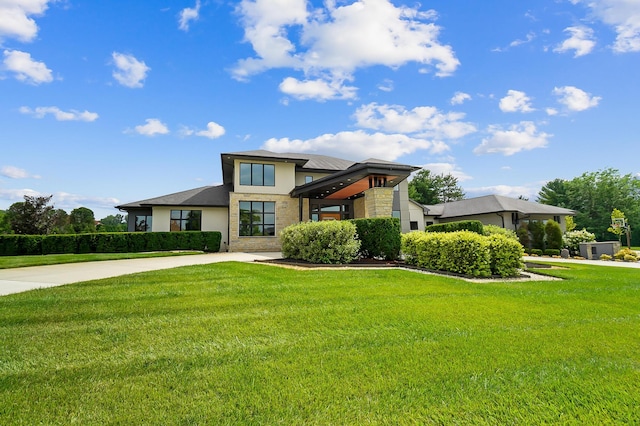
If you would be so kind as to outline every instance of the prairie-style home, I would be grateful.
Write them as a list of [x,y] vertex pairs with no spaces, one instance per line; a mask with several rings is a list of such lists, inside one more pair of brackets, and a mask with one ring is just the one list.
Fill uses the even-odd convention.
[[222,233],[222,250],[239,251],[280,251],[279,232],[289,225],[303,221],[337,220],[355,218],[400,217],[403,232],[408,232],[412,227],[410,223],[407,177],[419,168],[408,165],[373,159],[355,162],[322,155],[272,152],[261,150],[221,154],[223,185],[209,186],[116,206],[128,213],[128,231],[178,231],[189,230],[218,231]]
[[375,159],[356,162],[323,155],[292,153],[277,153],[261,150],[221,154],[223,185],[207,186],[117,206],[128,213],[128,231],[218,231],[222,233],[222,250],[237,251],[279,251],[281,247],[279,232],[289,225],[304,221],[342,220],[355,218],[396,217],[400,219],[402,232],[422,230],[430,224],[472,219],[514,230],[524,221],[556,219],[564,230],[564,217],[575,215],[575,211],[501,196],[493,195],[430,206],[425,206],[409,199],[407,179],[418,167]]

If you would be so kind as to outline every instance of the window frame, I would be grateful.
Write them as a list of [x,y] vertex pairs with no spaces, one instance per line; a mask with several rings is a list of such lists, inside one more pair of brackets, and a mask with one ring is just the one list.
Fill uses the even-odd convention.
[[238,237],[275,237],[276,233],[276,201],[241,200],[238,204]]
[[275,164],[263,163],[254,163],[240,162],[239,167],[239,184],[245,186],[260,186],[275,187]]
[[[170,209],[170,221],[169,228],[170,232],[198,231],[202,231],[202,210],[186,210]],[[190,222],[197,220],[197,229],[191,229]],[[189,217],[193,213],[198,213],[198,218]],[[178,229],[175,229],[174,224],[177,224]],[[178,213],[176,218],[176,213]]]

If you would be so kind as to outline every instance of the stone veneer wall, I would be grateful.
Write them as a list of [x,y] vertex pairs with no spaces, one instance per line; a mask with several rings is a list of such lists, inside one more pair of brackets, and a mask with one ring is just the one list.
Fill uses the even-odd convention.
[[374,187],[365,191],[364,199],[365,209],[365,217],[369,218],[384,217],[392,217],[393,199],[393,188],[381,187]]
[[354,216],[352,216],[356,219],[364,218],[367,217],[366,215],[365,198],[361,197],[356,199],[353,202]]
[[[299,222],[299,200],[288,195],[238,193],[230,192],[229,219],[229,251],[235,252],[244,251],[281,251],[281,245],[279,234],[281,230],[290,225]],[[276,201],[276,236],[267,236],[251,237],[239,236],[239,201]],[[307,216],[308,218],[308,201],[307,204]]]

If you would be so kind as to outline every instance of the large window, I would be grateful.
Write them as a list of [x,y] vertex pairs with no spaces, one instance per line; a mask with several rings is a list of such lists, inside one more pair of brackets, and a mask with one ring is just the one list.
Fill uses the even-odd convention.
[[170,231],[201,231],[201,218],[202,214],[201,210],[171,210],[170,221]]
[[271,164],[245,163],[240,163],[240,185],[259,186],[275,186],[275,165]]
[[240,221],[239,236],[275,236],[275,202],[249,201],[242,201],[239,203],[240,213]]
[[152,215],[136,215],[135,218],[135,231],[138,232],[151,232],[152,230]]

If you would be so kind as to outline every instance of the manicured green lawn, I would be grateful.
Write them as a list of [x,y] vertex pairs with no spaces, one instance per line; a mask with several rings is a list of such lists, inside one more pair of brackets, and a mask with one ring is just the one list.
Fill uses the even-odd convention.
[[59,264],[97,261],[157,257],[176,256],[180,255],[199,254],[203,252],[191,251],[172,251],[170,252],[156,252],[134,253],[102,253],[80,254],[56,254],[33,256],[0,256],[0,269]]
[[253,424],[640,424],[640,283],[637,270],[577,265],[549,272],[568,279],[563,281],[475,284],[456,279],[396,270],[339,270],[299,271],[258,264],[220,263],[132,275],[0,297],[0,425],[24,424],[222,425]]

